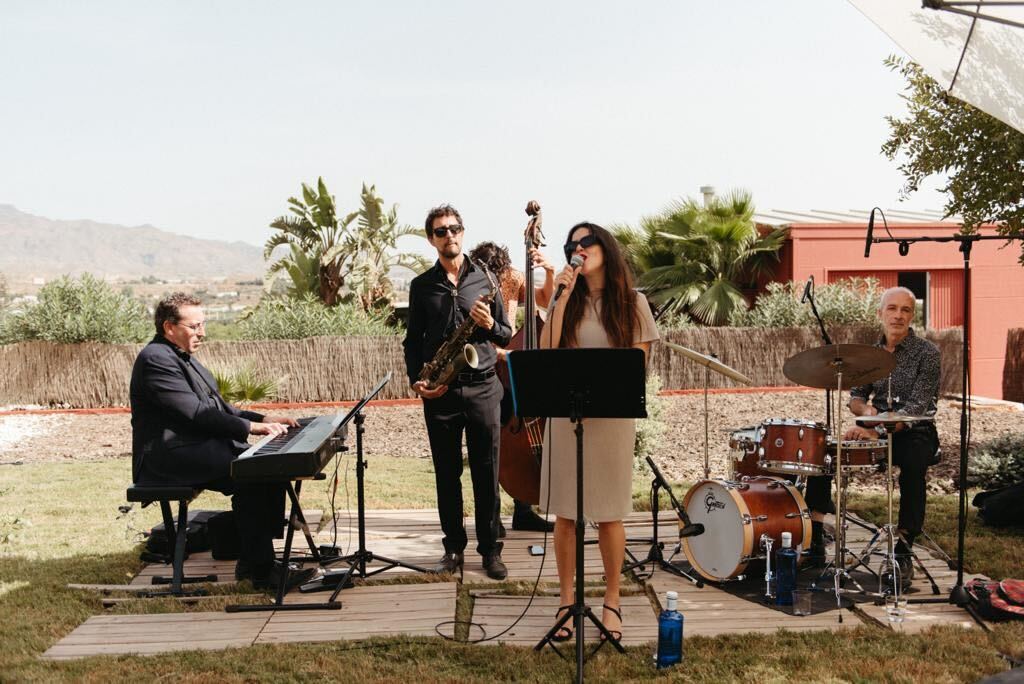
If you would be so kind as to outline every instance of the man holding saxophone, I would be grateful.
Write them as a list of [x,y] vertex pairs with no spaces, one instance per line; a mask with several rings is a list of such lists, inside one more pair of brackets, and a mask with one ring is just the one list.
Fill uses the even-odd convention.
[[[452,573],[461,570],[467,538],[465,531],[461,479],[463,469],[462,438],[464,431],[474,495],[477,547],[488,577],[504,580],[508,572],[501,558],[502,545],[498,541],[499,508],[498,473],[501,387],[494,370],[496,355],[493,344],[505,348],[513,335],[493,276],[482,266],[471,262],[462,252],[463,226],[459,211],[447,204],[430,210],[424,223],[428,240],[437,251],[438,259],[434,266],[410,282],[407,334],[403,344],[408,375],[413,390],[423,398],[424,413],[434,467],[440,521],[444,537],[444,554],[434,571]],[[464,355],[475,358],[476,366],[457,367]],[[457,363],[454,375],[444,369],[453,360]]]

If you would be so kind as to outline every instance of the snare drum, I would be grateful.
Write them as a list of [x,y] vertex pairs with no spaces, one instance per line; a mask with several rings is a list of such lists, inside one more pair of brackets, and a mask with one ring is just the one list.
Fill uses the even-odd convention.
[[827,433],[824,426],[815,422],[794,419],[770,418],[761,423],[758,434],[758,456],[763,469],[770,472],[800,475],[821,475],[829,471],[826,448],[826,439]]
[[729,479],[734,480],[742,476],[754,476],[771,474],[760,466],[759,461],[757,440],[760,426],[747,426],[736,430],[730,434],[729,447],[734,450],[731,463],[732,467]]
[[[695,570],[709,581],[724,581],[742,575],[750,562],[765,559],[764,535],[773,539],[773,549],[779,548],[783,531],[791,532],[794,548],[809,543],[811,532],[810,514],[804,499],[794,485],[777,477],[742,477],[739,481],[705,480],[694,485],[684,497],[683,506],[690,520],[704,525],[704,534],[683,538],[682,543],[684,553]],[[802,558],[798,551],[798,564]]]
[[[887,442],[883,440],[842,440],[842,464],[845,468],[859,470],[867,470],[874,469],[887,458]],[[837,442],[829,436],[827,447],[827,451],[833,463],[837,453]]]

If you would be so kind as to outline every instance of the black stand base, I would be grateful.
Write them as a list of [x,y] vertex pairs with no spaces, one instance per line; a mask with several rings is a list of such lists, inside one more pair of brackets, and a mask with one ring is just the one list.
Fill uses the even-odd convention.
[[[334,602],[340,592],[344,589],[353,586],[353,578],[364,579],[397,567],[401,567],[423,573],[430,573],[428,569],[413,564],[383,556],[377,555],[366,549],[365,496],[365,470],[368,466],[363,458],[363,438],[365,417],[360,409],[354,414],[354,422],[356,426],[356,455],[358,526],[359,549],[351,554],[322,561],[321,565],[340,564],[348,564],[348,569],[328,572],[321,578],[303,585],[299,590],[303,593],[334,590],[328,602]],[[368,571],[367,566],[375,561],[386,564]]]

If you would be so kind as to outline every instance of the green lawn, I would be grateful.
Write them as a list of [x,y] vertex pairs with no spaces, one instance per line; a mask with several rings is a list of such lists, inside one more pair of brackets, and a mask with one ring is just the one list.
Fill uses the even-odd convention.
[[[152,657],[104,657],[64,663],[46,663],[37,656],[91,615],[104,613],[98,595],[64,588],[67,583],[123,583],[138,569],[137,534],[158,518],[153,510],[120,512],[129,465],[126,461],[0,466],[0,539],[8,538],[0,547],[0,681],[74,680],[99,681],[150,680],[162,675],[185,681],[304,681],[315,677],[336,681],[357,674],[358,680],[425,681],[567,681],[574,668],[552,654],[505,646],[471,646],[432,639],[392,639],[350,643],[251,647],[246,649]],[[751,635],[685,639],[686,664],[658,678],[692,681],[972,681],[1007,667],[1000,653],[1024,658],[1024,623],[998,625],[993,633],[945,628],[910,637],[867,625],[843,634],[820,633]],[[433,481],[429,460],[374,457],[366,474],[369,508],[413,508],[434,506]],[[1024,576],[1023,530],[993,531],[979,526],[972,512],[967,557],[969,570],[997,576]],[[625,656],[604,654],[586,666],[591,681],[630,681],[656,677],[649,660],[654,646],[630,648]],[[956,497],[929,497],[928,529],[949,552],[955,552]],[[170,601],[141,601],[115,609],[122,612],[189,610]],[[308,508],[327,508],[328,483],[311,483],[303,497]],[[884,509],[882,497],[854,497],[855,508],[872,518]],[[636,476],[636,508],[646,507],[647,475]],[[225,497],[205,494],[196,507],[225,508]],[[468,614],[468,587],[460,592],[460,613]],[[350,471],[347,478],[353,506],[356,476]],[[338,508],[345,506],[344,486],[338,486]]]

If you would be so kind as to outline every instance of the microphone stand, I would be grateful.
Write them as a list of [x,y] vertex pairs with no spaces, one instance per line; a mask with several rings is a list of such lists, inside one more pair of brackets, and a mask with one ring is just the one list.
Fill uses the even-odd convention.
[[947,599],[923,599],[919,602],[947,602],[967,610],[980,625],[985,624],[972,606],[970,597],[964,585],[964,550],[967,514],[968,435],[970,407],[969,382],[970,350],[970,306],[971,284],[970,256],[974,243],[985,240],[1000,240],[1006,242],[1014,240],[1024,240],[1024,233],[1012,233],[1007,235],[959,234],[947,237],[922,236],[906,238],[873,238],[869,234],[867,244],[898,243],[900,255],[904,256],[908,253],[910,244],[921,242],[958,243],[958,250],[963,254],[963,293],[962,396],[960,418],[960,443],[957,564],[957,580]]
[[[813,287],[807,290],[807,298],[810,302],[812,313],[818,324],[820,331],[823,344],[830,346],[833,342],[829,335],[817,310],[814,296]],[[826,434],[831,434],[832,425],[832,397],[830,388],[825,390],[826,414]]]

